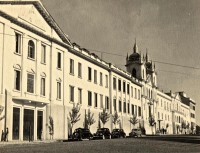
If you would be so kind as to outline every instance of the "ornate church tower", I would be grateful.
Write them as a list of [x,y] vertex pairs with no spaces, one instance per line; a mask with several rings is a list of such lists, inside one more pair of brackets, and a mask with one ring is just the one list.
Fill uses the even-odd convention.
[[126,62],[126,66],[125,64],[127,71],[127,72],[131,73],[133,77],[134,77],[140,80],[146,80],[146,74],[145,65],[145,61],[144,57],[141,57],[141,53],[140,55],[136,41],[135,42],[133,49],[133,53],[129,56],[127,54]]

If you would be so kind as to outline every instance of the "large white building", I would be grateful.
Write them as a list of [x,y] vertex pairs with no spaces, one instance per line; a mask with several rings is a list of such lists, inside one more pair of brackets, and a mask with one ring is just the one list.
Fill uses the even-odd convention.
[[[68,133],[69,113],[74,104],[80,103],[81,109],[81,118],[79,122],[74,125],[74,129],[83,126],[85,114],[89,110],[93,113],[96,121],[90,128],[92,133],[96,132],[98,125],[98,118],[99,114],[104,108],[112,115],[116,110],[120,116],[120,124],[116,127],[121,127],[128,134],[133,127],[129,121],[130,117],[135,114],[140,122],[134,126],[139,127],[143,126],[148,134],[156,133],[156,130],[163,129],[167,129],[167,133],[172,134],[179,133],[180,129],[176,130],[177,125],[181,125],[182,120],[187,122],[191,126],[196,123],[195,118],[195,102],[186,96],[183,92],[166,94],[158,90],[157,81],[157,75],[155,67],[149,60],[147,54],[144,58],[139,53],[136,42],[133,49],[133,54],[127,57],[126,63],[127,72],[120,69],[114,65],[104,61],[94,54],[74,43],[71,43],[68,37],[58,26],[39,0],[34,0],[0,0],[0,85],[0,107],[2,112],[0,117],[5,116],[0,122],[0,129],[1,131],[8,127],[9,131],[8,140],[28,140],[30,133],[33,140],[44,139],[50,139],[48,126],[49,122],[49,116],[53,117],[54,125],[54,139],[68,139]],[[114,127],[111,116],[110,120],[105,124],[111,131]],[[155,119],[155,125],[149,126],[149,119],[152,115]]]

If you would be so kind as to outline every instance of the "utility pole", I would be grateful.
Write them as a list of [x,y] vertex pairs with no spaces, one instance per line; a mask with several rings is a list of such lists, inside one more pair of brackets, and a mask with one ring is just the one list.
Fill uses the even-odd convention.
[[4,127],[4,133],[6,130],[7,125],[6,127],[7,123],[6,125],[7,119],[7,90],[5,88],[5,114]]

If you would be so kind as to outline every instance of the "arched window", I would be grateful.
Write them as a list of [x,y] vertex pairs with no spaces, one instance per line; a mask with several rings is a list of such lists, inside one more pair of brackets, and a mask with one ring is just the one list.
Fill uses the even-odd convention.
[[132,76],[136,78],[136,69],[134,67],[132,71]]
[[28,57],[34,59],[35,57],[35,45],[33,41],[31,40],[29,40],[28,45]]

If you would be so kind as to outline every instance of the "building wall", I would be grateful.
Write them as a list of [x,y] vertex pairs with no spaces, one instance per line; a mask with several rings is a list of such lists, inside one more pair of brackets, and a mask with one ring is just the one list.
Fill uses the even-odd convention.
[[[157,123],[158,123],[160,119],[160,130],[165,129],[166,129],[168,134],[172,134],[173,133],[172,128],[172,121],[171,104],[172,100],[171,97],[161,92],[158,92],[158,96],[157,109],[156,117],[157,115]],[[158,128],[159,130],[159,125]]]
[[[90,110],[94,115],[95,122],[90,128],[92,133],[96,132],[98,126],[99,114],[106,106],[105,97],[108,97],[108,106],[107,110],[110,114],[110,119],[104,126],[111,130],[115,128],[112,122],[112,115],[117,111],[120,117],[121,123],[116,126],[118,128],[122,127],[128,136],[132,128],[138,128],[143,125],[147,134],[155,133],[158,127],[158,119],[163,119],[159,128],[165,128],[168,123],[167,134],[177,133],[176,126],[182,123],[176,118],[178,117],[187,122],[196,123],[195,116],[191,118],[190,113],[195,114],[195,104],[191,104],[191,106],[183,105],[180,100],[173,95],[169,96],[161,92],[157,88],[157,81],[153,79],[156,75],[155,70],[150,80],[138,80],[132,77],[130,73],[121,70],[115,66],[102,60],[95,55],[90,53],[86,50],[76,45],[70,46],[62,41],[62,40],[55,31],[55,29],[48,24],[37,10],[34,5],[30,4],[26,5],[2,5],[1,10],[14,17],[20,22],[27,25],[29,29],[23,27],[16,24],[5,17],[0,16],[0,51],[0,104],[5,108],[1,115],[6,114],[6,118],[0,121],[0,130],[4,130],[4,126],[9,128],[9,140],[13,139],[12,132],[18,130],[13,128],[13,108],[19,108],[20,123],[19,124],[19,140],[23,140],[24,114],[25,110],[34,110],[34,134],[33,139],[37,141],[37,112],[42,110],[43,116],[42,135],[43,139],[51,139],[48,128],[49,124],[49,117],[52,116],[54,123],[54,139],[67,139],[69,130],[68,128],[69,118],[69,114],[74,104],[80,103],[80,111],[81,116],[79,121],[74,125],[73,129],[83,126],[85,115]],[[34,75],[34,93],[27,92],[27,74],[30,73]],[[35,59],[28,58],[28,43],[31,39],[35,45]],[[15,70],[19,70],[21,75],[20,82],[20,90],[15,90],[14,86],[15,82]],[[16,53],[16,33],[21,35],[20,53]],[[46,63],[41,63],[42,53],[41,55],[42,45],[45,45],[46,51]],[[41,96],[41,78],[45,78],[45,96]],[[156,125],[152,128],[149,124],[149,115],[155,116]],[[131,125],[129,120],[133,115],[137,116],[138,122],[135,126]],[[88,105],[88,91],[91,91],[92,97],[91,106]],[[82,75],[78,77],[78,63],[82,64]],[[73,60],[73,67],[74,73],[70,73],[70,59]],[[71,95],[70,86],[74,89],[74,100],[70,100]],[[58,52],[61,56],[61,67],[58,69]],[[88,67],[91,67],[91,81],[88,80]],[[78,92],[80,88],[82,92],[82,97],[80,102]],[[94,72],[97,71],[97,81],[94,83]],[[61,85],[60,98],[58,92],[58,82]],[[140,76],[145,68],[144,64],[138,69],[142,70]],[[121,91],[119,91],[119,85],[118,80],[121,79]],[[97,106],[95,106],[95,92],[97,95]],[[116,90],[114,86],[113,78],[116,78]],[[100,73],[102,73],[102,84],[100,84]],[[100,95],[103,96],[102,106],[100,100]],[[125,92],[123,92],[123,82],[125,82]],[[121,101],[121,112],[119,109],[119,101]],[[114,102],[116,99],[116,111],[114,108]],[[39,31],[38,33],[34,32],[35,28]],[[147,79],[146,72],[143,79]],[[129,94],[127,91],[128,83],[129,85]],[[47,35],[41,36],[40,32]],[[106,75],[108,79],[106,86]]]

